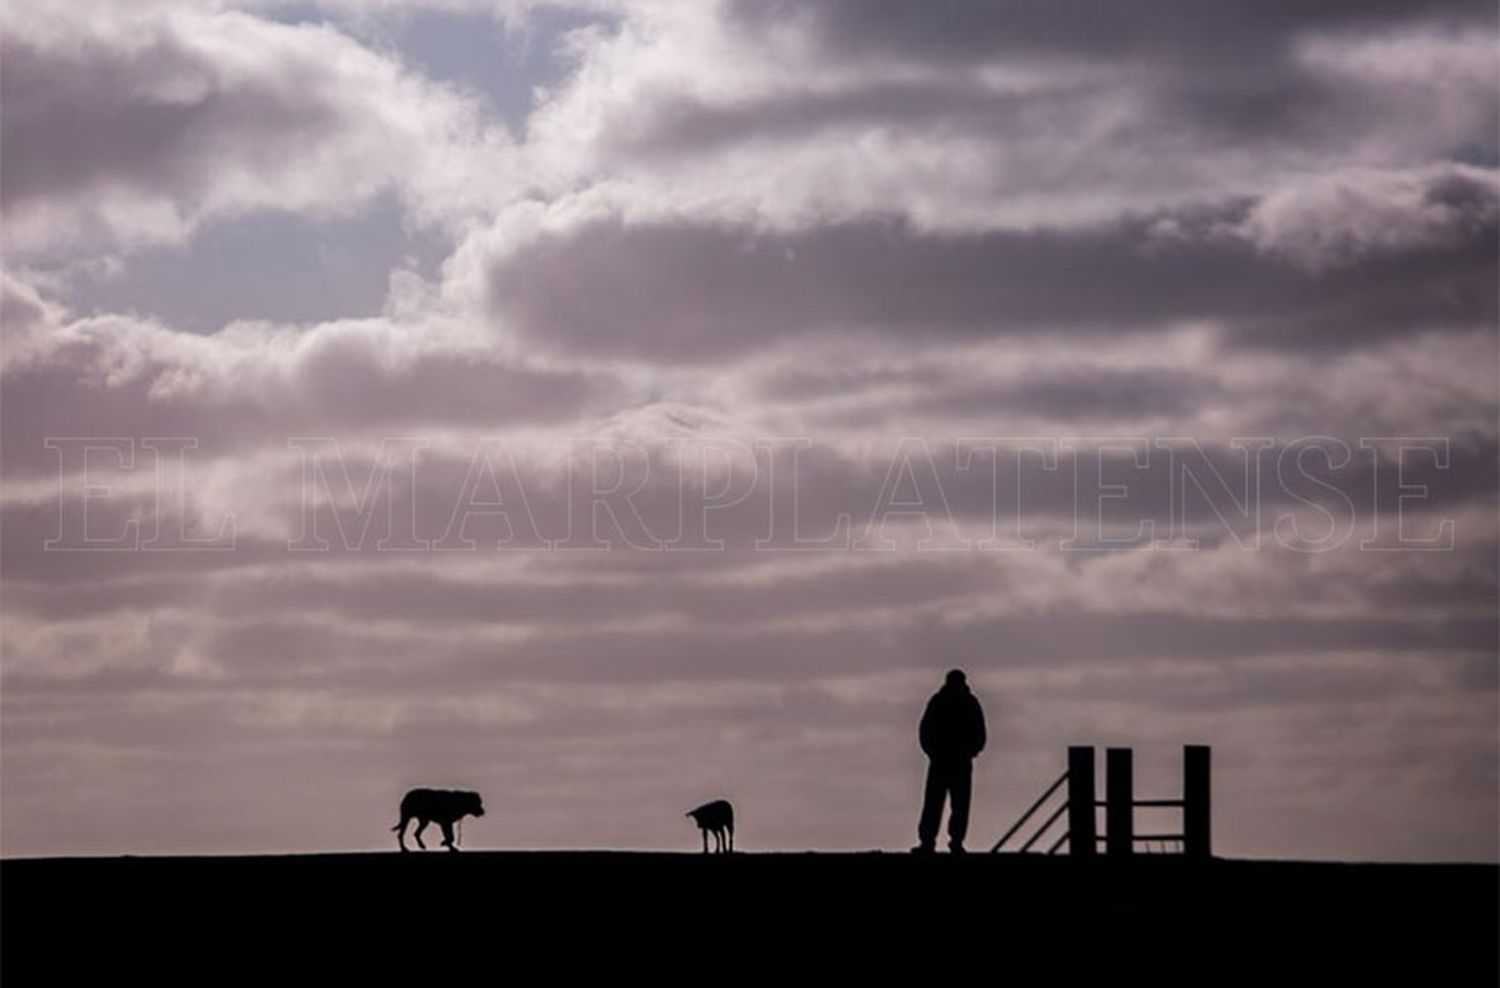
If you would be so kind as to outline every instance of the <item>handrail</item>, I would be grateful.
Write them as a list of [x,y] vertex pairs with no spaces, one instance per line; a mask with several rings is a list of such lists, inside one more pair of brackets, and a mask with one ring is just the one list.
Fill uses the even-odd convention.
[[1017,821],[991,848],[991,853],[996,853],[1015,833],[1019,831],[1044,802],[1054,794],[1066,781],[1069,773],[1065,770],[1058,778],[1025,812]]
[[[1185,800],[1181,798],[1162,798],[1160,799],[1136,799],[1131,801],[1131,806],[1138,808],[1144,807],[1161,808],[1185,808]],[[1107,808],[1109,802],[1105,799],[1095,799],[1096,808]]]
[[[1182,795],[1163,798],[1136,798],[1133,789],[1133,750],[1116,746],[1106,749],[1105,791],[1101,800],[1096,784],[1096,749],[1090,745],[1068,745],[1066,768],[991,847],[991,853],[999,852],[1015,840],[1025,841],[1011,853],[1031,853],[1047,836],[1049,856],[1064,847],[1080,858],[1093,858],[1101,853],[1112,858],[1125,857],[1144,849],[1177,847],[1187,856],[1206,860],[1212,856],[1211,811],[1212,789],[1210,773],[1211,749],[1208,745],[1184,745]],[[1135,833],[1137,809],[1180,811],[1182,819],[1178,832]],[[1037,826],[1037,815],[1066,783],[1061,806],[1044,814],[1046,818]],[[1053,836],[1054,824],[1066,814],[1068,818],[1061,829],[1067,830],[1060,839]],[[1105,833],[1099,833],[1098,810],[1104,810]],[[1036,827],[1027,839],[1022,832],[1028,827]]]
[[1020,853],[1025,853],[1062,815],[1069,807],[1068,803],[1064,801],[1057,809],[1038,829],[1027,842],[1018,849]]

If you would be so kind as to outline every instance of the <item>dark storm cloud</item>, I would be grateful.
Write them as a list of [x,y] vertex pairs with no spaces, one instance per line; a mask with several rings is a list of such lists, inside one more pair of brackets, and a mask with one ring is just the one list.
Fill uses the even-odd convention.
[[[158,527],[174,533],[176,504],[142,495],[95,497],[85,521],[75,477],[67,501],[8,504],[0,516],[11,612],[54,621],[191,603],[209,613],[307,611],[354,621],[399,620],[423,627],[528,624],[593,625],[653,616],[696,627],[729,628],[740,624],[956,602],[978,591],[999,594],[1066,542],[1078,567],[1157,540],[1190,534],[1208,551],[1220,546],[1245,563],[1264,561],[1280,588],[1304,603],[1343,607],[1361,599],[1373,612],[1425,601],[1471,610],[1492,597],[1496,577],[1484,537],[1469,515],[1450,550],[1437,556],[1356,552],[1365,567],[1329,584],[1314,563],[1321,552],[1354,552],[1367,536],[1388,549],[1401,538],[1433,538],[1444,520],[1493,507],[1498,468],[1494,448],[1452,444],[1445,455],[1419,450],[1377,465],[1371,450],[1322,441],[1262,450],[1256,487],[1241,450],[1136,444],[1096,452],[1012,455],[1002,443],[997,461],[981,451],[961,470],[951,444],[908,454],[918,488],[890,488],[894,459],[851,457],[815,447],[760,458],[757,473],[730,476],[727,486],[745,499],[727,508],[698,511],[700,479],[661,458],[624,461],[622,490],[596,500],[588,471],[570,481],[552,467],[504,478],[505,514],[459,515],[471,463],[438,455],[421,460],[414,492],[399,469],[363,508],[331,504],[295,461],[276,466],[270,484],[287,498],[277,511],[285,538],[242,533],[231,550],[194,552],[151,549]],[[888,499],[916,493],[928,508],[934,542],[950,552],[878,552],[886,523],[907,519]],[[1015,554],[950,550],[949,517],[971,538],[1012,535],[1036,539],[1037,548]],[[83,523],[95,539],[136,530],[128,548],[115,551],[48,551],[47,540],[78,540]],[[754,552],[756,546],[789,547],[828,538],[820,558],[853,567],[798,571],[800,553]],[[353,491],[363,490],[371,461],[350,455],[345,462]],[[220,517],[191,518],[185,535],[204,539],[219,531]],[[911,549],[923,531],[890,531],[893,546]],[[548,552],[541,540],[596,549]],[[1145,554],[1175,565],[1198,555]],[[722,539],[722,551],[681,551]],[[456,577],[479,563],[504,569]],[[1142,523],[1152,526],[1144,541],[1129,542]],[[1293,511],[1303,513],[1295,535],[1286,526]],[[94,475],[90,481],[105,490],[113,478]],[[666,551],[621,554],[630,545]],[[1438,572],[1420,569],[1423,559],[1443,564]],[[616,486],[613,467],[602,478],[606,489]],[[1290,545],[1319,553],[1276,551]],[[301,563],[331,568],[303,572]]]
[[[493,580],[449,580],[427,574],[369,574],[368,578],[291,578],[247,587],[233,595],[269,612],[299,612],[310,602],[341,618],[449,623],[508,624],[580,629],[649,615],[728,630],[761,623],[819,616],[833,611],[850,612],[916,607],[961,597],[982,585],[1001,593],[1006,579],[976,559],[966,564],[927,558],[898,565],[879,562],[816,574],[789,572],[779,579],[739,583],[727,580],[710,583],[693,574],[673,575],[668,568],[636,583],[590,579],[591,566],[585,560],[562,569],[558,580],[539,579],[543,567],[529,568],[515,578],[498,577]],[[718,569],[732,574],[736,562],[723,562]],[[739,565],[753,561],[740,556]]]
[[713,361],[777,341],[814,333],[871,332],[907,342],[1059,331],[1116,335],[1177,320],[1229,320],[1242,339],[1300,349],[1349,344],[1443,326],[1470,327],[1495,318],[1496,224],[1492,207],[1475,207],[1476,222],[1456,243],[1408,248],[1333,270],[1310,272],[1259,251],[1238,237],[1211,232],[1243,220],[1250,207],[1243,206],[1208,224],[1203,237],[1182,242],[1159,235],[1167,216],[1072,231],[1046,230],[959,235],[922,234],[901,220],[844,223],[785,233],[756,232],[713,224],[640,224],[600,221],[548,236],[496,261],[490,276],[491,305],[498,316],[541,346],[585,347],[593,351],[674,361]]
[[[785,616],[773,606],[761,621],[717,626],[703,623],[637,628],[585,621],[562,624],[540,615],[536,634],[490,640],[478,635],[436,637],[419,625],[405,633],[317,618],[318,609],[267,610],[252,623],[226,622],[193,639],[193,652],[215,664],[218,688],[243,689],[304,684],[407,697],[528,684],[624,684],[650,682],[751,682],[790,684],[918,669],[934,674],[959,665],[977,677],[992,673],[1093,672],[1145,662],[1178,662],[1211,666],[1291,655],[1362,653],[1467,656],[1485,655],[1500,628],[1494,616],[1435,615],[1323,617],[1283,615],[1276,620],[1149,611],[1110,612],[1070,604],[1035,614],[1015,614],[961,623],[924,617],[903,608],[899,620],[864,620],[857,611],[838,628],[776,627],[771,618]],[[37,668],[7,676],[7,691],[108,692],[122,685],[112,671],[50,675]],[[137,684],[192,693],[200,685],[193,676],[173,675]],[[1490,687],[1454,665],[1454,684],[1485,693]],[[1263,703],[1264,697],[1225,695],[1219,699],[1229,707]],[[166,672],[168,655],[151,664]],[[752,594],[743,606],[760,604]]]
[[[467,456],[443,450],[385,452],[377,485],[373,455],[329,444],[264,461],[259,480],[278,495],[274,504],[250,504],[273,517],[284,538],[246,532],[234,552],[48,552],[47,540],[82,546],[85,502],[90,537],[116,536],[137,525],[128,545],[148,544],[161,531],[208,539],[220,529],[221,517],[193,518],[179,531],[174,496],[132,491],[128,484],[155,477],[156,461],[144,448],[119,471],[97,454],[87,481],[99,489],[87,503],[77,463],[36,501],[13,501],[0,509],[8,579],[63,583],[135,572],[177,573],[294,558],[315,547],[317,560],[463,559],[560,547],[609,567],[605,549],[662,549],[679,566],[730,558],[682,550],[806,547],[874,549],[886,545],[881,529],[908,520],[913,503],[926,512],[933,534],[901,529],[901,548],[912,549],[919,537],[951,548],[950,519],[971,526],[966,536],[981,539],[992,529],[1080,549],[1105,548],[1147,522],[1158,539],[1191,534],[1212,544],[1235,536],[1328,549],[1367,535],[1367,527],[1380,521],[1383,543],[1394,545],[1393,512],[1404,512],[1411,539],[1431,536],[1439,519],[1491,504],[1500,485],[1500,457],[1490,442],[1409,440],[1396,461],[1396,443],[1314,437],[1282,442],[1255,440],[1235,446],[1184,440],[943,441],[852,454],[825,446],[780,441],[744,448],[744,460],[706,480],[690,448],[672,451],[608,442],[572,445],[568,462],[499,459],[478,447]],[[1311,509],[1318,517],[1303,539],[1287,534],[1284,518]],[[186,454],[212,466],[223,452],[206,448]],[[55,478],[61,453],[46,449]],[[239,506],[231,496],[218,509],[228,514]]]
[[[1373,618],[1286,616],[1277,621],[1163,612],[1108,613],[1070,604],[1040,615],[1011,615],[956,627],[919,618],[877,628],[865,626],[877,613],[914,614],[931,604],[1006,597],[1007,567],[951,558],[890,564],[877,561],[812,577],[791,572],[775,580],[707,585],[685,578],[634,586],[592,584],[582,573],[566,586],[538,587],[521,581],[463,582],[417,577],[286,580],[273,592],[234,593],[266,614],[304,617],[298,624],[239,626],[207,649],[251,680],[267,675],[360,677],[359,666],[374,671],[374,682],[447,673],[483,679],[611,681],[638,677],[792,679],[907,668],[919,654],[925,666],[964,665],[977,669],[1121,663],[1141,659],[1217,662],[1289,653],[1366,650],[1484,654],[1499,628],[1482,604],[1497,589],[1494,574],[1470,573],[1437,583],[1403,572],[1401,577],[1417,596],[1402,600],[1362,583],[1331,590],[1303,577],[1307,601],[1368,596],[1373,606],[1404,607],[1462,581],[1465,593],[1432,601],[1432,610]],[[372,620],[470,626],[513,624],[544,629],[524,641],[436,646],[417,663],[405,658],[412,646],[372,636],[344,640],[308,617],[337,615],[336,627],[355,627]],[[837,614],[842,622],[838,630],[765,629],[777,622]],[[630,630],[617,622],[646,616],[682,622],[674,629]]]
[[604,140],[621,154],[675,154],[699,152],[742,142],[789,141],[816,136],[819,131],[882,125],[960,133],[1032,133],[1055,123],[1058,113],[1090,95],[1091,86],[1064,83],[1058,91],[1019,95],[990,93],[966,80],[928,80],[909,82],[874,82],[861,88],[832,92],[797,92],[723,104],[681,96],[663,98],[609,129]]
[[98,35],[61,48],[46,47],[9,31],[0,43],[0,83],[7,92],[0,130],[4,172],[0,198],[8,208],[30,199],[60,196],[101,183],[129,186],[148,196],[199,196],[216,177],[203,156],[219,146],[248,156],[234,164],[256,172],[280,167],[296,146],[315,142],[340,121],[337,108],[310,96],[318,90],[304,74],[306,66],[289,65],[290,77],[261,79],[259,86],[237,88],[226,84],[210,60],[169,31],[161,29],[132,46],[120,46]]
[[488,141],[466,99],[414,75],[328,26],[275,24],[236,11],[180,5],[56,5],[39,10],[23,3],[7,11],[0,51],[0,81],[5,93],[5,112],[0,123],[0,198],[7,211],[7,247],[13,254],[59,262],[162,242],[181,242],[203,219],[269,209],[325,216],[359,207],[380,190],[400,184],[404,202],[413,203],[429,167],[449,173],[468,147]]
[[997,55],[1045,52],[1100,58],[1130,53],[1197,61],[1206,67],[1228,61],[1256,61],[1278,53],[1290,38],[1305,30],[1381,29],[1419,18],[1450,22],[1488,24],[1495,20],[1495,6],[1482,0],[1439,0],[1415,5],[1407,0],[1326,0],[1314,4],[1291,0],[1231,0],[1209,4],[1188,0],[1151,0],[1127,4],[1102,4],[1081,0],[1036,3],[1029,0],[937,0],[917,5],[897,0],[729,0],[730,13],[747,26],[762,29],[789,22],[808,22],[824,47],[835,52],[893,58],[982,59]]
[[[1128,159],[1132,148],[1158,156],[1164,169],[1192,170],[1193,158],[1233,151],[1246,155],[1319,148],[1336,158],[1339,148],[1394,129],[1404,110],[1391,105],[1400,88],[1289,61],[1270,73],[1264,63],[1237,64],[1216,62],[1183,66],[1153,62],[1147,67],[1119,67],[1114,77],[1075,66],[1037,72],[1044,81],[1012,93],[942,65],[948,76],[892,81],[877,79],[846,89],[773,92],[727,100],[719,96],[659,95],[604,123],[602,142],[624,161],[707,153],[742,146],[797,146],[822,139],[835,140],[879,129],[891,134],[924,135],[933,141],[992,140],[1012,147],[1055,148],[1024,180],[1038,188],[1067,189],[1083,176],[1107,182],[1110,159]],[[1500,147],[1500,127],[1494,120],[1500,100],[1467,90],[1446,112],[1465,114],[1469,127],[1464,145],[1438,149],[1441,155],[1474,154],[1491,164]],[[1102,162],[1072,161],[1066,132],[1088,120],[1090,111],[1116,100],[1126,90],[1137,97],[1109,126],[1109,138],[1096,146]]]
[[[899,421],[914,413],[938,419],[1001,419],[1013,415],[1036,416],[1062,424],[1107,418],[1130,421],[1151,417],[1188,418],[1201,409],[1205,403],[1224,397],[1220,386],[1187,370],[1091,370],[1027,372],[1019,380],[993,383],[959,381],[953,372],[912,375],[902,382],[916,390],[915,396],[861,405],[844,413],[830,413],[819,419],[831,425],[870,427],[884,421]],[[772,385],[779,390],[789,387],[808,398],[839,393],[816,373],[794,374],[791,380]],[[876,374],[873,386],[877,387],[882,375]]]
[[[207,339],[207,349],[174,350],[170,336],[156,333],[130,348],[111,338],[107,325],[53,347],[42,357],[7,369],[0,393],[0,414],[4,420],[5,467],[13,476],[57,470],[57,454],[44,446],[48,436],[193,436],[215,457],[242,445],[282,444],[288,435],[469,426],[495,429],[568,418],[611,395],[613,382],[601,375],[516,365],[477,349],[423,347],[419,330],[412,330],[416,352],[391,360],[381,349],[401,345],[402,330],[309,332],[310,345],[296,359],[274,358],[257,367],[256,352]],[[298,345],[295,335],[266,340],[264,353]]]
[[[1433,519],[1494,501],[1500,455],[1489,443],[1453,441],[1440,450],[1418,444],[1401,456],[1400,471],[1372,447],[1325,437],[1269,443],[1253,453],[1221,443],[1080,440],[1018,451],[1018,443],[996,439],[993,450],[950,440],[852,454],[827,445],[769,442],[706,486],[700,463],[690,454],[675,456],[663,449],[616,443],[576,446],[566,468],[492,464],[506,514],[461,516],[464,536],[492,553],[556,544],[579,552],[608,547],[677,551],[720,539],[728,549],[785,548],[827,538],[831,548],[879,543],[879,529],[904,517],[893,501],[916,496],[929,513],[936,545],[949,542],[948,511],[960,522],[1026,533],[1052,547],[1074,529],[1079,548],[1149,523],[1160,538],[1189,527],[1210,542],[1255,530],[1274,542],[1279,518],[1318,504],[1319,521],[1305,537],[1326,547],[1397,507],[1398,482],[1424,491],[1400,504],[1414,530],[1430,534]],[[420,460],[414,490],[399,476],[390,500],[404,529],[396,534],[438,544],[454,537],[455,518],[462,515],[465,480],[481,455],[466,458],[436,453]],[[386,515],[363,541],[340,534],[358,530],[351,510],[296,499],[303,483],[299,465],[286,464],[282,489],[289,495],[281,508],[287,532],[321,533],[333,554],[378,555]],[[359,486],[372,474],[369,456],[345,455],[350,481]],[[1254,522],[1240,512],[1248,488],[1261,512]],[[919,534],[906,532],[900,547],[911,550]],[[729,507],[710,507],[718,495],[735,500]],[[491,487],[467,496],[494,500]],[[1124,496],[1110,496],[1111,484],[1124,485]],[[587,457],[599,449],[597,471]]]

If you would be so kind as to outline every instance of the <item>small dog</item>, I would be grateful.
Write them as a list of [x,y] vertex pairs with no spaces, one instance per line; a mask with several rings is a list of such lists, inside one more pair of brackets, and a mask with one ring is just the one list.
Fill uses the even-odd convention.
[[402,852],[408,851],[405,844],[406,828],[413,818],[419,822],[413,834],[419,847],[426,851],[426,846],[422,839],[422,832],[431,823],[439,823],[443,836],[443,845],[451,851],[458,851],[453,825],[460,822],[464,816],[482,817],[485,813],[480,794],[476,792],[456,790],[438,790],[419,788],[407,792],[400,803],[400,823],[391,830],[398,832],[398,843]]
[[733,852],[734,814],[732,806],[727,800],[720,799],[705,804],[684,815],[694,819],[700,829],[703,839],[703,853],[709,853],[708,837],[711,832],[714,836],[716,853]]

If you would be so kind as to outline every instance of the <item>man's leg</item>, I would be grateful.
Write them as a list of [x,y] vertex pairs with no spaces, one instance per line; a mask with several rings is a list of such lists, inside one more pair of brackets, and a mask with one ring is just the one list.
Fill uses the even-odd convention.
[[962,850],[967,831],[972,789],[972,760],[962,759],[948,767],[947,777],[951,800],[949,824],[950,849],[957,851]]
[[924,794],[924,802],[918,829],[920,848],[931,850],[935,845],[940,826],[945,798],[946,782],[943,772],[936,761],[929,761]]

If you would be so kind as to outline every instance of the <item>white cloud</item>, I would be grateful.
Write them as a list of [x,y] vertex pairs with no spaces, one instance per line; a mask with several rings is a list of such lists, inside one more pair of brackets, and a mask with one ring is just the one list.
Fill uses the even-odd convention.
[[446,88],[424,80],[327,26],[276,24],[237,12],[164,5],[67,8],[25,3],[8,7],[4,20],[4,155],[5,245],[10,256],[96,253],[144,243],[180,241],[206,220],[266,209],[328,214],[357,209],[383,188],[397,188],[416,218],[430,222],[455,220],[509,181],[505,133],[486,124],[476,106]]
[[1261,250],[1283,256],[1312,271],[1353,265],[1372,255],[1461,248],[1485,236],[1500,223],[1500,174],[1493,170],[1447,163],[1406,170],[1341,169],[1275,190],[1257,203],[1238,230]]

